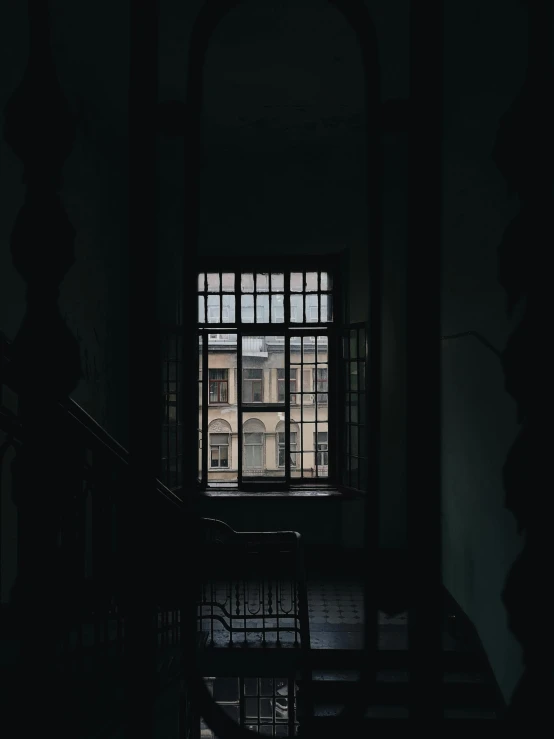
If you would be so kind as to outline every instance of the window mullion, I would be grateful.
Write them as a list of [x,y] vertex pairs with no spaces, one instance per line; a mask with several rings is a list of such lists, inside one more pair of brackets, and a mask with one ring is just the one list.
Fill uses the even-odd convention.
[[243,373],[242,366],[242,334],[240,330],[240,323],[237,332],[237,419],[237,433],[238,447],[237,451],[238,459],[238,488],[242,490],[243,480],[243,425],[242,392],[243,384],[242,377]]
[[[284,437],[285,445],[284,455],[285,467],[285,483],[288,488],[291,484],[290,444],[290,342],[291,340],[289,331],[285,330],[285,339],[284,343],[285,347],[285,374],[285,433]],[[290,328],[290,271],[285,271],[283,275],[284,301],[284,321],[285,329]]]
[[285,353],[284,357],[285,365],[285,423],[285,432],[284,436],[285,446],[284,454],[285,470],[285,480],[287,487],[290,487],[291,481],[291,463],[290,440],[290,426],[291,422],[290,413],[290,342],[290,336],[285,336]]
[[209,370],[209,334],[206,332],[202,332],[202,374],[203,378],[202,389],[202,486],[206,489],[208,478],[208,464],[210,445],[210,441],[208,432],[209,418],[209,395],[210,391]]

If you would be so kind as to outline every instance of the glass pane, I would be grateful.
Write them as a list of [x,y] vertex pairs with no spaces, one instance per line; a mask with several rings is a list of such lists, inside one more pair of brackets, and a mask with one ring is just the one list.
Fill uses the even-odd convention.
[[357,343],[358,333],[356,329],[350,329],[350,358],[355,360],[358,356]]
[[306,311],[305,320],[306,322],[317,323],[319,322],[319,295],[307,295],[305,299],[306,303]]
[[365,329],[361,328],[358,333],[359,353],[359,359],[365,359],[366,354],[365,347],[365,341],[366,343],[365,334]]
[[274,292],[284,292],[284,275],[281,273],[271,273],[271,290]]
[[269,295],[256,295],[256,322],[261,323],[269,323]]
[[243,323],[254,323],[254,295],[241,295],[241,317]]
[[290,278],[290,292],[302,292],[303,288],[303,276],[301,272],[292,272]]
[[303,295],[290,295],[290,319],[291,323],[301,323],[304,321],[303,308]]
[[221,300],[219,295],[208,295],[207,300],[208,319],[207,322],[210,323],[220,323],[221,319],[220,314],[220,300]]
[[305,286],[306,292],[318,292],[318,272],[306,272],[306,281]]
[[265,273],[258,273],[256,276],[256,292],[269,292],[269,274]]
[[250,293],[254,292],[254,275],[251,273],[243,273],[241,276],[241,291],[244,293]]
[[361,420],[359,419],[358,404],[358,399],[359,397],[357,393],[350,394],[350,401],[351,405],[350,410],[350,420],[352,424],[357,423]]
[[353,391],[358,391],[358,362],[350,362],[350,389]]
[[351,454],[356,457],[359,453],[358,436],[358,427],[353,425],[350,429],[351,432],[350,437],[351,442],[350,447]]
[[205,323],[205,299],[203,296],[199,296],[198,299],[198,321],[201,323]]
[[332,290],[332,275],[326,272],[322,272],[320,275],[320,279],[321,283],[320,288],[322,290]]
[[333,322],[333,299],[331,295],[321,295],[321,322]]
[[235,297],[228,295],[223,295],[222,300],[222,323],[235,323]]
[[220,292],[220,278],[219,273],[208,273],[207,276],[208,292]]
[[[314,336],[303,337],[303,362],[312,364],[315,363],[315,357],[316,341]],[[311,381],[310,383],[310,390],[311,388]]]
[[320,336],[316,337],[318,357],[318,361],[327,362],[328,344],[328,336]]
[[213,689],[213,696],[215,701],[220,702],[231,702],[235,701],[238,702],[239,698],[239,681],[236,677],[229,678],[219,677],[214,680]]
[[235,291],[235,273],[222,273],[222,292],[231,292],[231,293]]
[[198,276],[198,291],[202,292],[205,291],[205,274],[201,272]]
[[284,296],[279,294],[271,295],[271,305],[272,307],[271,322],[276,323],[284,323]]

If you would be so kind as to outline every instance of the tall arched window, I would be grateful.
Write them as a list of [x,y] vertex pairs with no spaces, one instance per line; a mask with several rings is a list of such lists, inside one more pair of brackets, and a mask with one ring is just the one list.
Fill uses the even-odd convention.
[[265,444],[265,434],[266,430],[263,422],[257,419],[249,419],[244,423],[243,432],[243,460],[244,474],[262,474],[264,470]]

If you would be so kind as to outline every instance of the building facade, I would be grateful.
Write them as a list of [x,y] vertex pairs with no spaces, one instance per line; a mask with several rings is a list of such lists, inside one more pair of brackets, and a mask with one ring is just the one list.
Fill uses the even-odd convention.
[[[239,423],[243,424],[242,470],[244,476],[284,477],[285,464],[285,341],[283,336],[242,336],[242,402],[250,405],[239,420],[238,397],[237,335],[214,333],[208,337],[208,389],[200,401],[200,421],[206,394],[208,402],[208,479],[210,483],[237,481],[239,465]],[[327,337],[309,337],[293,337],[290,341],[290,453],[291,477],[328,477],[328,348]],[[258,412],[254,407],[258,402],[265,410]],[[200,432],[200,456],[204,441]],[[272,410],[266,410],[268,405],[274,406]]]

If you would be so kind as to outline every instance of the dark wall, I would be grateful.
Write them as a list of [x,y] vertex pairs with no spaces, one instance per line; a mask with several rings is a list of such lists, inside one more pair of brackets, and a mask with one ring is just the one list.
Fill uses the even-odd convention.
[[[520,316],[507,320],[505,295],[497,279],[497,250],[505,227],[517,211],[517,199],[510,196],[491,158],[500,116],[508,109],[523,82],[527,61],[525,8],[517,2],[475,2],[447,3],[445,58],[444,229],[442,320],[443,335],[472,330],[481,332],[500,351]],[[505,698],[509,697],[521,672],[521,649],[509,631],[501,597],[506,575],[521,546],[513,516],[504,508],[502,469],[509,448],[516,435],[516,407],[505,391],[501,361],[473,337],[443,342],[443,568],[445,584],[475,624]]]
[[[366,222],[362,81],[359,54],[352,31],[324,0],[297,2],[246,2],[220,26],[208,55],[200,252],[225,253],[348,251],[350,259],[350,307],[352,320],[364,320],[367,308],[367,245],[372,245]],[[127,436],[127,296],[126,157],[128,49],[128,2],[54,1],[54,47],[61,82],[78,122],[77,140],[65,169],[63,199],[77,232],[75,265],[64,280],[60,303],[70,327],[81,341],[84,376],[74,397],[124,444]],[[510,330],[496,276],[496,250],[504,227],[516,209],[490,159],[498,118],[510,104],[523,78],[526,60],[524,10],[516,0],[446,2],[443,334],[477,329],[501,349]],[[500,593],[506,573],[520,545],[512,518],[504,511],[500,469],[515,432],[514,407],[504,391],[499,361],[471,338],[443,345],[444,450],[443,455],[444,582],[476,624],[504,694],[508,696],[520,671],[519,651],[506,626]],[[385,135],[384,220],[383,470],[381,539],[384,546],[405,546],[404,373],[407,136],[400,133]],[[160,317],[172,321],[182,261],[183,141],[177,137],[159,135],[159,177]],[[9,236],[24,195],[21,165],[0,138],[0,329],[13,339],[24,314],[24,285],[10,263]],[[408,0],[367,1],[379,35],[383,100],[408,96]],[[201,1],[162,0],[160,40],[160,100],[184,100],[189,34]],[[25,3],[0,4],[1,109],[23,75],[27,51]],[[352,501],[319,528],[331,538],[340,537],[334,523],[340,520],[342,542],[353,548],[361,544],[361,505]]]
[[[297,2],[243,2],[222,20],[214,35],[207,54],[203,124],[200,253],[237,255],[346,252],[348,265],[349,320],[367,320],[368,301],[367,255],[372,236],[368,231],[365,146],[365,108],[363,68],[355,34],[335,7],[321,0]],[[397,513],[404,508],[404,398],[403,381],[404,269],[406,186],[405,134],[387,134],[385,144],[385,286],[384,391],[382,539],[387,546],[405,545],[405,519]],[[379,37],[388,39],[382,46],[382,98],[406,97],[408,90],[408,21],[406,0],[371,4]],[[166,0],[162,4],[163,47],[161,62],[162,99],[184,99],[187,33],[194,17],[191,6]],[[162,136],[165,193],[183,191],[180,140]],[[361,547],[362,503],[344,503],[341,541],[348,546]],[[182,225],[168,209],[164,206],[164,243],[180,244]]]

